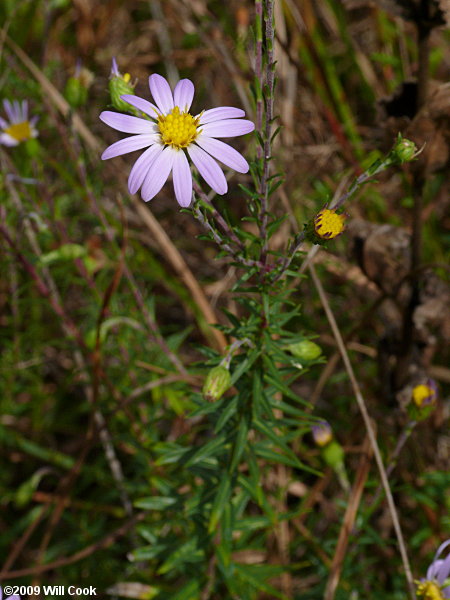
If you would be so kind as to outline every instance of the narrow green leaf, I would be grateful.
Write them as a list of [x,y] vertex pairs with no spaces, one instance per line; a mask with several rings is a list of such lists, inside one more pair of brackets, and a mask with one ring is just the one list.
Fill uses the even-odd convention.
[[226,475],[224,475],[219,485],[217,493],[213,503],[209,521],[208,532],[213,533],[216,529],[218,523],[221,517],[223,511],[229,500],[231,489],[231,479]]

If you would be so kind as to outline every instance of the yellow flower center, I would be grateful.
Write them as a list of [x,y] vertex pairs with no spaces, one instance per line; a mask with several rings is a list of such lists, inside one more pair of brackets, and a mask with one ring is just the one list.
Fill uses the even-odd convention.
[[424,403],[433,403],[435,399],[435,391],[427,385],[422,384],[415,386],[412,393],[412,397],[414,402],[418,408],[421,408]]
[[187,112],[180,113],[180,109],[176,107],[168,114],[158,116],[158,125],[162,141],[167,145],[171,145],[177,149],[188,147],[197,137],[200,132],[198,129],[199,117],[195,118]]
[[434,582],[430,581],[426,581],[424,582],[418,583],[417,588],[417,595],[424,598],[424,600],[445,600],[440,588],[438,584]]
[[31,127],[29,121],[23,121],[25,122],[13,124],[6,129],[5,128],[4,132],[19,142],[31,139],[32,135]]
[[318,236],[325,239],[332,239],[342,233],[345,227],[345,216],[342,214],[337,214],[335,210],[329,209],[322,209],[316,216],[314,220],[315,226],[315,231]]
[[317,446],[322,447],[323,447],[329,444],[333,438],[333,436],[332,432],[324,428],[319,430],[315,432],[314,436],[314,440]]

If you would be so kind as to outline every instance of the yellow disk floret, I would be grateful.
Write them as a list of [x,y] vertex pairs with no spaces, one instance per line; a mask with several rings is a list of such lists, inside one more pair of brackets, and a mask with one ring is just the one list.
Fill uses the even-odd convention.
[[31,127],[28,121],[23,122],[14,124],[5,129],[3,133],[7,134],[13,138],[18,142],[25,141],[33,137]]
[[412,397],[415,404],[419,409],[425,404],[431,404],[435,402],[436,396],[436,391],[427,385],[421,384],[416,386],[415,386],[412,392]]
[[430,581],[426,581],[424,582],[418,583],[417,588],[417,595],[425,600],[445,600],[441,590],[439,586],[436,582]]
[[200,132],[198,129],[199,117],[195,118],[187,112],[180,113],[179,107],[175,107],[169,114],[158,116],[158,125],[161,137],[164,144],[172,146],[177,149],[188,147],[197,137]]
[[345,227],[345,215],[336,213],[336,211],[331,209],[322,209],[316,216],[314,220],[314,228],[317,235],[324,239],[331,239],[336,237],[342,233]]

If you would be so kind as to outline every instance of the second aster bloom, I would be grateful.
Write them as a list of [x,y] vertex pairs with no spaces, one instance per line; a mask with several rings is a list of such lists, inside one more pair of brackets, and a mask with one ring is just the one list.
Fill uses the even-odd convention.
[[333,435],[331,427],[326,420],[322,420],[316,424],[311,427],[313,438],[317,446],[323,447],[330,443],[333,439]]
[[444,600],[450,598],[450,553],[443,559],[441,556],[444,550],[450,547],[450,539],[439,546],[434,559],[427,571],[426,578],[417,583],[417,596],[426,600]]
[[143,201],[149,201],[158,193],[172,172],[175,195],[180,206],[187,207],[191,204],[193,186],[191,170],[188,161],[189,157],[206,183],[218,194],[225,194],[228,188],[226,178],[216,159],[238,172],[245,173],[250,169],[244,157],[230,146],[216,139],[239,136],[253,131],[254,125],[251,121],[243,119],[245,111],[232,107],[222,107],[206,110],[195,116],[189,113],[194,95],[194,85],[189,79],[181,79],[172,91],[166,79],[156,73],[149,77],[149,85],[155,104],[136,96],[127,94],[120,96],[123,100],[142,112],[147,118],[105,111],[99,116],[103,122],[117,130],[125,133],[136,134],[112,144],[102,154],[103,160],[146,148],[132,168],[128,181],[129,192],[135,194],[140,188]]
[[31,139],[37,137],[38,133],[35,127],[38,117],[28,118],[28,101],[16,101],[11,102],[5,99],[3,105],[8,121],[0,117],[0,144],[8,146],[16,146],[23,142]]

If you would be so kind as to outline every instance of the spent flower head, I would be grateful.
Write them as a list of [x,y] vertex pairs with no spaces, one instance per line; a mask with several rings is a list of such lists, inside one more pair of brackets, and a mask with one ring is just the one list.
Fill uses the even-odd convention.
[[188,79],[181,79],[172,91],[166,79],[156,73],[149,77],[149,85],[155,104],[129,93],[121,95],[120,99],[143,113],[145,117],[137,117],[106,111],[101,113],[100,120],[119,131],[134,134],[109,146],[102,154],[102,159],[108,159],[137,150],[146,149],[136,161],[130,173],[128,184],[130,193],[135,194],[140,188],[143,201],[149,201],[158,193],[172,172],[175,195],[180,206],[187,207],[191,204],[193,185],[191,172],[188,161],[189,157],[207,184],[218,194],[225,194],[228,188],[225,176],[216,159],[238,172],[247,173],[250,166],[241,154],[217,138],[235,137],[253,131],[254,125],[251,121],[240,118],[246,116],[243,110],[231,107],[221,107],[203,111],[196,115],[189,113],[194,95],[194,84]]
[[28,101],[25,100],[21,102],[16,100],[12,102],[6,99],[2,103],[8,119],[8,121],[0,117],[0,144],[12,147],[16,146],[33,138],[37,137],[38,133],[35,127],[38,117],[28,118]]
[[426,578],[416,582],[417,588],[417,596],[426,600],[441,600],[450,599],[450,553],[444,558],[440,558],[445,549],[450,547],[450,539],[440,545],[437,551],[433,561],[427,569]]

